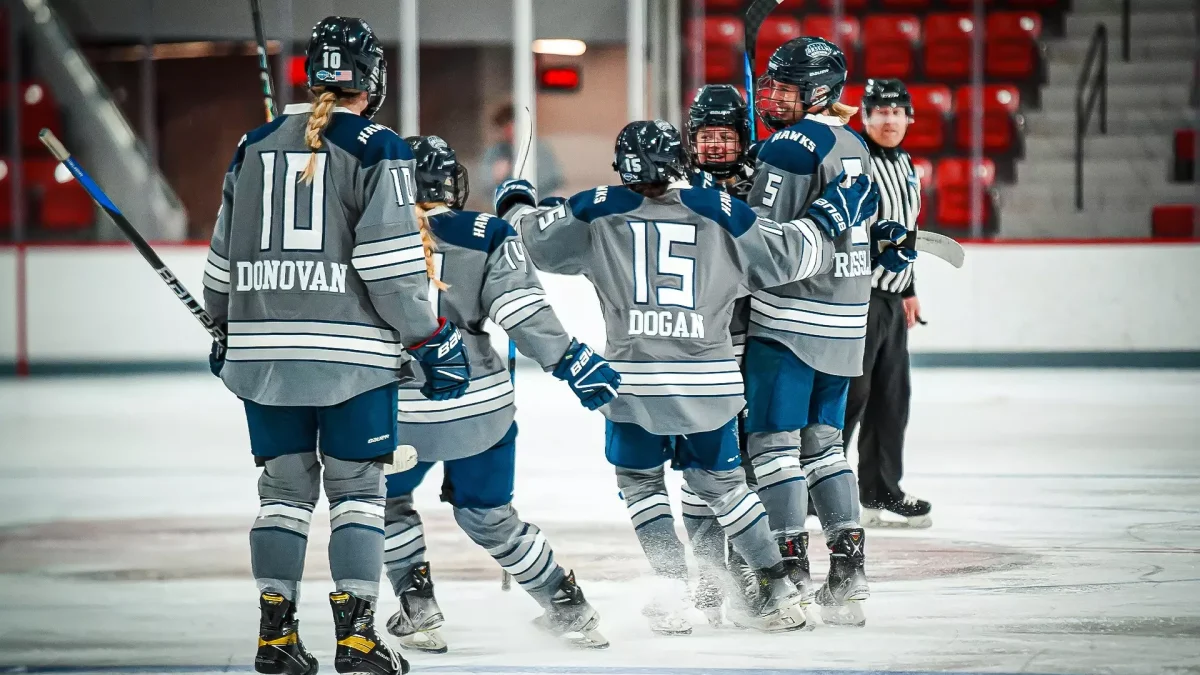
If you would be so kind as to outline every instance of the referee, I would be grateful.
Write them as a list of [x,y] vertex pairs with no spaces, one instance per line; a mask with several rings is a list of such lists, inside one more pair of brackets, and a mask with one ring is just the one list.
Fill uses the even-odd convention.
[[[910,405],[910,381],[907,331],[920,321],[920,306],[915,290],[912,264],[896,274],[881,267],[874,269],[862,375],[851,380],[843,435],[847,448],[855,426],[861,422],[858,444],[858,482],[864,526],[930,527],[930,504],[903,492],[901,488],[903,443]],[[904,84],[898,79],[868,79],[862,102],[872,174],[881,191],[879,217],[903,223],[911,232],[904,245],[915,246],[916,221],[920,206],[920,184],[909,154],[899,147],[913,118],[912,100]]]

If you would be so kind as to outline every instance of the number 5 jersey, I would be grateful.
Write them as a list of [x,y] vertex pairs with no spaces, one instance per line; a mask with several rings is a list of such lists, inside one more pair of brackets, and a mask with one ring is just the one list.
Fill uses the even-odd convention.
[[516,225],[531,261],[542,271],[586,276],[596,289],[608,335],[604,354],[623,377],[617,399],[601,409],[610,421],[635,423],[651,433],[661,435],[696,433],[719,428],[744,408],[743,383],[731,342],[729,326],[735,298],[746,291],[775,286],[830,270],[833,246],[818,227],[803,218],[781,224],[758,216],[744,203],[714,189],[693,188],[683,181],[672,183],[663,197],[649,198],[620,185],[587,190],[556,206],[516,207],[505,216]]
[[413,157],[409,146],[392,131],[343,108],[336,108],[324,132],[311,183],[301,178],[312,154],[304,138],[311,105],[292,105],[277,119],[243,136],[225,178],[222,199],[204,275],[205,306],[216,321],[228,323],[228,354],[221,376],[228,388],[241,398],[276,406],[329,406],[400,379],[405,346],[419,343],[434,333],[439,324],[428,300],[426,266],[413,201]]

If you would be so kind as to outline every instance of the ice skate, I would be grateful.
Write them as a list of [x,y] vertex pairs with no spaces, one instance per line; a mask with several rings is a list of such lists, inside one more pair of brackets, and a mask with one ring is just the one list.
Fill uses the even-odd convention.
[[294,604],[281,595],[265,592],[260,595],[260,619],[258,647],[255,659],[255,672],[277,675],[314,675],[318,669],[318,662],[305,648],[299,637]]
[[334,617],[336,639],[335,668],[338,673],[356,675],[405,675],[409,670],[409,663],[390,648],[376,632],[374,624],[375,617],[372,603],[345,592],[330,593],[330,602]]
[[863,604],[869,597],[870,593],[865,573],[865,535],[861,527],[842,531],[832,545],[830,556],[830,569],[825,582],[817,593],[815,600],[821,607],[821,617],[826,624],[835,625],[864,626],[866,622]]
[[736,625],[769,633],[794,631],[806,628],[807,623],[801,600],[801,593],[789,578],[787,566],[782,562],[771,568],[755,571],[756,584],[753,598],[747,598],[748,604],[730,612],[730,618]]
[[722,627],[724,623],[723,613],[724,595],[720,576],[721,570],[702,569],[692,596],[694,606],[704,614],[709,624],[714,627]]
[[679,579],[660,578],[655,578],[656,590],[651,602],[643,607],[642,613],[649,621],[651,630],[655,633],[663,635],[684,635],[692,633],[692,626],[685,616],[688,607],[686,582]]
[[798,535],[788,536],[779,539],[780,553],[788,570],[789,578],[801,593],[801,603],[806,606],[811,604],[814,593],[807,550],[809,536],[807,532],[802,532]]
[[561,637],[574,646],[582,648],[600,649],[609,647],[609,642],[598,630],[600,615],[585,599],[582,591],[576,583],[573,571],[568,573],[551,599],[543,615],[534,620],[536,626],[547,633]]
[[862,520],[864,527],[875,528],[898,528],[921,529],[932,526],[931,511],[931,503],[911,495],[906,495],[901,499],[869,506],[864,504],[863,509]]
[[387,622],[387,631],[397,637],[401,647],[429,653],[447,653],[448,646],[438,631],[445,620],[434,595],[433,584],[428,563],[422,563],[413,569],[411,586],[402,592],[399,597],[401,608]]

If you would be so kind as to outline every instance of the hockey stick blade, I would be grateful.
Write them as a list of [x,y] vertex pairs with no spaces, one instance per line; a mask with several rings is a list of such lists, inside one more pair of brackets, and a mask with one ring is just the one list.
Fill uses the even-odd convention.
[[103,191],[90,177],[49,129],[42,129],[39,134],[39,139],[57,160],[63,164],[86,191],[96,204],[101,207],[168,287],[200,323],[214,340],[223,341],[226,336],[224,332],[178,279],[152,248]]
[[267,121],[272,121],[277,115],[277,108],[272,88],[270,71],[268,61],[268,47],[261,15],[260,0],[250,0],[253,26],[257,47],[260,75]]
[[952,238],[931,232],[921,230],[917,232],[915,247],[917,251],[930,254],[947,262],[956,268],[960,268],[964,265],[965,257],[965,252],[962,246]]

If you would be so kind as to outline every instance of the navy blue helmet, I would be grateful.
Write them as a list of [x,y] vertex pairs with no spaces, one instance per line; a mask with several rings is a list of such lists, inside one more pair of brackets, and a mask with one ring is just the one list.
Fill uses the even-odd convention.
[[911,119],[914,115],[911,96],[903,82],[898,79],[868,79],[861,102],[864,116],[869,115],[873,109],[891,107],[904,109]]
[[796,122],[805,114],[825,111],[839,100],[847,80],[847,67],[845,55],[838,46],[822,38],[806,36],[792,39],[778,48],[769,59],[766,73],[758,80],[756,87],[756,109],[763,120],[772,129],[779,130]]
[[[741,94],[734,86],[727,84],[710,84],[701,88],[690,106],[687,125],[689,146],[693,162],[698,168],[711,173],[719,179],[727,178],[735,172],[744,158],[749,145],[750,127],[747,105]],[[717,153],[718,157],[709,152],[703,152],[697,142],[697,133],[705,127],[728,127],[737,134],[736,148],[729,144],[720,144],[725,152]],[[715,143],[705,143],[709,148]]]
[[368,104],[362,116],[370,118],[378,112],[387,94],[387,66],[382,45],[366,22],[359,18],[332,16],[324,19],[314,27],[306,53],[305,65],[309,89],[322,86],[328,90],[368,93]]
[[455,151],[438,135],[414,136],[405,139],[412,150],[416,164],[414,177],[416,192],[416,201],[420,203],[443,202],[452,208],[463,209],[469,195],[469,182],[466,168],[458,163]]
[[687,157],[680,133],[673,125],[663,120],[631,122],[622,129],[616,140],[613,168],[617,171],[624,185],[651,184],[661,184],[686,177],[688,170]]

